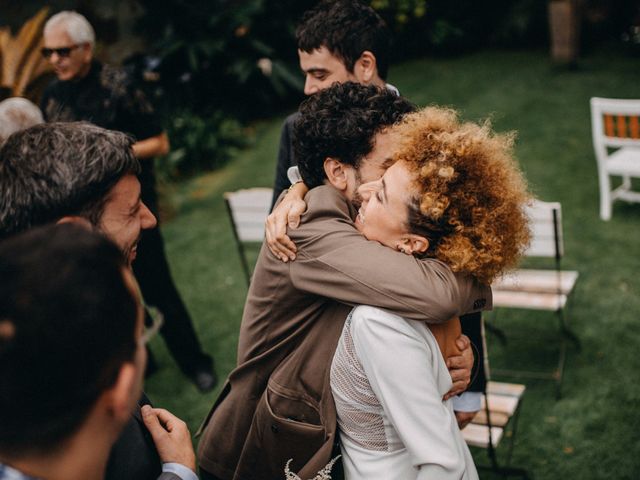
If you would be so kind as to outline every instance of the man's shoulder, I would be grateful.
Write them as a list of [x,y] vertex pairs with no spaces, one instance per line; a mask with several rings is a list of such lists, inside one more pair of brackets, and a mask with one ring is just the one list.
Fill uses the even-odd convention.
[[296,121],[300,116],[300,112],[296,111],[285,118],[285,119],[282,126],[282,130],[286,130],[290,132],[292,131]]
[[355,212],[353,208],[345,197],[337,190],[333,187],[328,185],[322,185],[312,189],[306,194],[305,201],[307,205],[307,209],[303,215],[302,222],[303,223],[322,218],[339,218],[352,220]]
[[102,87],[110,91],[117,96],[125,96],[132,85],[132,78],[128,71],[121,67],[109,64],[100,65],[100,69],[98,75],[99,82]]

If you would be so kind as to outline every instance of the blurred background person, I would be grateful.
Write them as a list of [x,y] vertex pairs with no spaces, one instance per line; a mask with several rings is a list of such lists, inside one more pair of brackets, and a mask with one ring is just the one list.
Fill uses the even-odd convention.
[[11,97],[0,102],[0,145],[2,145],[11,134],[15,132],[43,122],[44,122],[42,113],[38,107],[30,101],[24,98],[18,97]]
[[[40,104],[46,121],[88,121],[102,127],[127,133],[134,136],[136,140],[132,147],[136,157],[141,160],[141,170],[138,175],[142,188],[142,199],[158,219],[159,213],[158,200],[155,185],[154,158],[169,152],[169,140],[162,128],[153,106],[124,70],[110,65],[104,65],[94,58],[95,32],[85,17],[73,11],[62,11],[51,17],[45,25],[43,55],[51,63],[56,77],[45,90]],[[212,358],[203,351],[188,312],[174,284],[166,257],[163,239],[158,225],[144,233],[140,243],[134,271],[147,304],[157,307],[166,319],[161,332],[170,351],[180,368],[195,384],[200,391],[208,391],[215,387],[216,381]],[[150,356],[148,372],[153,372],[157,366]]]

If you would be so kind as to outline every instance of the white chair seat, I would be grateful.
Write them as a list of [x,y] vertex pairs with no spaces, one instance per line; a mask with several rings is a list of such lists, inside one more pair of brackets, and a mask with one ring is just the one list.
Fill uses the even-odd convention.
[[[489,432],[491,432],[491,440],[494,447],[498,445],[503,436],[504,429],[511,418],[515,413],[517,409],[521,398],[525,391],[525,386],[521,384],[488,381],[486,388],[487,394],[482,396],[482,405],[481,409],[475,416],[470,424],[462,430],[463,437],[468,445],[483,448],[488,448],[489,444]],[[488,400],[490,422],[488,422],[486,411],[487,396]]]
[[531,292],[536,293],[559,293],[566,294],[570,293],[574,286],[579,275],[578,271],[537,270],[533,269],[521,269],[515,271],[500,278],[491,285],[494,292],[494,297],[496,291],[509,290],[514,290]]
[[640,177],[640,148],[627,147],[623,147],[611,154],[608,158],[605,164],[607,170],[609,174],[614,175]]
[[521,269],[503,277],[492,284],[494,306],[499,307],[532,309],[537,310],[556,311],[563,308],[566,304],[568,296],[573,289],[579,275],[577,271]]
[[503,291],[493,291],[493,307],[516,308],[550,311],[556,311],[562,309],[566,304],[567,300],[567,296],[562,294],[523,292],[505,290]]
[[[470,423],[462,431],[463,437],[467,445],[482,448],[488,448],[489,444],[489,426]],[[503,428],[497,427],[491,427],[491,441],[493,446],[496,447],[502,438],[504,432]]]

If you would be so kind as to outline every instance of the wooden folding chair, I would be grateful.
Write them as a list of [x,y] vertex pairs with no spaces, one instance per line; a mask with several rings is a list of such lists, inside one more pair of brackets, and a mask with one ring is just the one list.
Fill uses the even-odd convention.
[[[590,99],[593,143],[598,166],[600,194],[600,216],[602,220],[610,220],[612,212],[612,205],[615,200],[640,203],[640,191],[633,190],[631,178],[640,178],[640,100],[635,100],[600,98],[595,97]],[[616,188],[612,190],[610,176],[617,176],[622,178],[622,183]]]
[[265,222],[270,210],[273,192],[271,188],[253,188],[224,193],[224,197],[243,269],[248,286],[251,278],[251,272],[244,245],[246,243],[260,243],[264,240]]
[[[579,349],[579,340],[570,328],[565,310],[579,275],[577,271],[561,270],[561,260],[564,254],[561,211],[561,203],[535,200],[528,208],[532,231],[532,242],[524,256],[549,258],[554,260],[554,269],[519,269],[492,284],[494,308],[510,308],[540,310],[554,312],[558,317],[561,335],[557,368],[552,373],[512,370],[493,370],[497,374],[556,380],[557,397],[560,397],[566,354],[567,340],[572,340]],[[488,322],[487,329],[496,333],[504,339],[504,333]]]
[[[487,378],[487,383],[482,398],[482,407],[470,423],[462,431],[463,438],[470,447],[482,448],[487,449],[489,460],[489,465],[476,465],[477,470],[490,470],[505,477],[515,476],[525,479],[529,479],[529,472],[525,469],[511,466],[511,459],[517,431],[518,420],[524,394],[526,389],[525,385],[519,384],[496,382],[490,380],[490,371],[488,361],[488,355],[485,355],[484,365]],[[499,461],[497,448],[503,438],[508,438],[509,444],[504,462]],[[487,351],[486,346],[484,325],[483,324],[482,333],[485,354]]]

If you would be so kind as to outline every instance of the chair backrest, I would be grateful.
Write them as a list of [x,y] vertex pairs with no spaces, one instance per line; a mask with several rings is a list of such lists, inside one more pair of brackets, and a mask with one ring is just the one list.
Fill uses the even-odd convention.
[[225,192],[224,197],[231,223],[233,232],[247,284],[249,285],[251,277],[251,273],[243,243],[246,242],[258,243],[263,241],[265,230],[265,222],[270,210],[273,192],[271,188],[252,188],[240,190],[233,192]]
[[527,208],[527,215],[529,216],[532,236],[530,247],[525,251],[525,256],[536,257],[551,257],[559,260],[564,254],[561,209],[560,202],[544,202],[539,200],[535,200]]
[[640,147],[640,100],[616,99],[594,97],[590,99],[591,109],[592,133],[594,148],[597,154],[605,154],[605,147],[620,147],[631,146]]
[[265,224],[266,217],[268,216],[272,200],[273,190],[269,188],[252,188],[239,190],[232,192],[225,192],[224,196],[235,230],[238,240],[242,242],[262,242],[264,238]]

